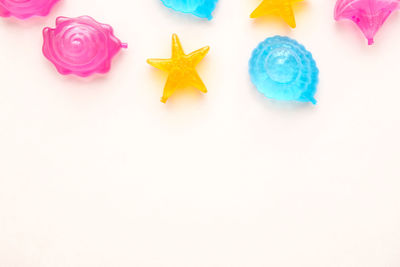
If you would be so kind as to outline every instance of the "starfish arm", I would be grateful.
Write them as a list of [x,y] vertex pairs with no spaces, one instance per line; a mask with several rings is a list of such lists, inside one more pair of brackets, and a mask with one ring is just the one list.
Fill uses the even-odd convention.
[[189,85],[194,87],[201,91],[201,92],[206,93],[207,93],[207,89],[205,85],[196,71],[197,70],[193,70],[193,71],[188,78],[188,81]]
[[178,34],[173,34],[172,37],[172,58],[176,58],[184,56],[184,52],[180,41],[178,36],[176,35]]
[[290,27],[295,28],[296,28],[296,24],[294,12],[292,7],[291,4],[286,4],[288,5],[284,5],[284,7],[280,11],[280,15]]
[[250,18],[254,19],[257,18],[261,17],[265,15],[266,15],[266,14],[265,10],[267,5],[266,2],[263,1],[250,15]]
[[175,92],[179,85],[180,81],[181,80],[176,78],[178,77],[169,76],[166,83],[164,87],[163,96],[162,95],[161,101],[162,103],[166,103],[167,101],[174,92]]
[[274,1],[264,0],[253,12],[250,16],[252,18],[257,18],[266,15],[275,14],[283,18],[288,25],[293,28],[297,27],[296,26],[295,18],[293,9],[292,8],[292,3],[301,1],[303,0],[290,0],[279,2],[275,2],[274,4]]
[[154,67],[163,71],[169,72],[171,64],[171,60],[169,59],[149,59],[148,58],[147,63]]
[[210,47],[208,46],[206,46],[191,53],[187,55],[188,60],[195,66],[206,56],[210,49]]
[[264,1],[251,13],[250,18],[257,18],[271,13],[271,12],[267,10],[271,10],[270,9],[269,3],[268,5],[266,1]]

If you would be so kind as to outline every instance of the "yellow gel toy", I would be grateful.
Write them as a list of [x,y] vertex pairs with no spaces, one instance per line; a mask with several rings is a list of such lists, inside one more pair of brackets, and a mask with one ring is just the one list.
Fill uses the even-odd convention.
[[197,72],[195,68],[198,63],[206,56],[210,48],[209,45],[186,55],[183,50],[179,39],[177,35],[173,33],[172,40],[172,58],[168,59],[148,59],[146,62],[154,67],[169,73],[168,77],[161,100],[165,104],[169,97],[174,93],[176,89],[191,86],[195,87],[204,93],[207,93],[207,89]]
[[290,27],[295,28],[296,26],[295,18],[294,13],[292,6],[293,3],[302,1],[304,0],[263,0],[263,1],[253,12],[250,16],[252,18],[256,18],[267,15],[276,15],[282,17],[285,21]]

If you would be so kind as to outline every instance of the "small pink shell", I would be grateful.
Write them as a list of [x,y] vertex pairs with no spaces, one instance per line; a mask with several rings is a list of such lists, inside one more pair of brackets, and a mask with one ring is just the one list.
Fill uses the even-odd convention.
[[92,18],[88,16],[84,16],[76,18],[57,17],[56,22],[56,29],[46,27],[43,31],[44,42],[43,47],[43,55],[54,64],[60,74],[64,75],[73,74],[83,77],[89,76],[95,73],[106,73],[110,70],[112,58],[119,52],[121,48],[127,48],[127,44],[122,43],[119,39],[114,36],[112,27],[106,24],[102,24],[96,21]]
[[7,17],[12,16],[16,17],[20,19],[26,19],[33,16],[45,16],[49,14],[50,10],[55,3],[60,0],[0,0],[0,17]]
[[352,20],[360,29],[363,33],[367,39],[370,46],[374,41],[374,37],[391,13],[400,8],[400,0],[338,0],[336,4],[335,11],[335,20],[339,20],[346,19]]

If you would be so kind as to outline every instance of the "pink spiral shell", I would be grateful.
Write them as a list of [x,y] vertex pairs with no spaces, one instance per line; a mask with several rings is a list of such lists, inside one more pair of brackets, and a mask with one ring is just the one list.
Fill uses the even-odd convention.
[[110,70],[112,58],[119,52],[121,48],[127,48],[127,44],[123,43],[114,36],[112,27],[106,24],[102,24],[96,21],[92,18],[88,16],[84,16],[76,18],[57,17],[56,22],[56,29],[46,27],[43,31],[44,44],[43,45],[43,53],[45,57],[55,65],[59,73],[64,75],[73,74],[83,77],[89,76],[95,73],[106,73]]
[[60,0],[0,0],[0,17],[7,17],[12,16],[16,17],[20,19],[26,19],[33,16],[45,16],[49,14],[50,10],[55,3]]

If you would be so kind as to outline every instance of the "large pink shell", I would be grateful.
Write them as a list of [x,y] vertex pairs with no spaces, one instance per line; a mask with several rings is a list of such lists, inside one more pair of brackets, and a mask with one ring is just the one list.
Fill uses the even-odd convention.
[[112,58],[119,52],[121,48],[127,48],[127,44],[123,43],[114,36],[112,27],[106,24],[102,24],[96,21],[92,18],[88,16],[84,16],[76,18],[57,17],[56,22],[56,29],[46,27],[43,31],[43,39],[44,37],[43,52],[44,56],[54,64],[60,74],[64,75],[73,74],[83,77],[89,76],[95,73],[105,73],[110,70]]
[[50,10],[55,3],[60,0],[0,0],[0,17],[7,17],[12,16],[16,17],[20,19],[25,19],[34,16],[45,16],[49,14]]
[[351,20],[356,23],[367,39],[369,45],[373,44],[375,35],[384,23],[391,13],[400,8],[400,0],[338,0],[336,4],[335,11],[335,19],[338,20],[347,19]]

